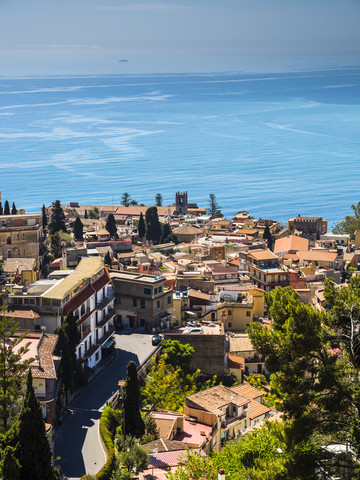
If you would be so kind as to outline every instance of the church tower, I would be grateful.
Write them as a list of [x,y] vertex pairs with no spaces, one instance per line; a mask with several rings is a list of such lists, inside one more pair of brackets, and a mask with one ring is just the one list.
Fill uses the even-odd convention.
[[187,213],[188,205],[188,197],[187,192],[178,192],[177,191],[175,200],[176,204],[176,209],[177,213],[181,214],[185,214]]

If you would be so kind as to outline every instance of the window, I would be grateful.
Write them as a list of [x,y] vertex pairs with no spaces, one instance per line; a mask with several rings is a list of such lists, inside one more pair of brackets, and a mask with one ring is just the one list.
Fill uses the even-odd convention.
[[170,304],[171,304],[171,296],[168,296],[167,303]]
[[251,316],[251,311],[246,311],[246,316],[249,317]]
[[8,237],[7,238],[7,244],[11,244],[11,236],[10,236]]
[[137,299],[133,298],[133,307],[137,307]]
[[159,286],[158,288],[158,292],[161,293],[162,291],[162,286]]
[[228,328],[231,328],[232,326],[232,322],[228,322]]
[[97,362],[99,359],[99,352],[96,352],[95,359]]
[[158,290],[157,286],[154,290],[154,294],[157,294],[158,292]]
[[116,296],[115,299],[115,304],[120,305],[121,305],[121,298],[120,296]]
[[149,295],[151,295],[151,289],[149,288],[144,288],[144,294]]
[[228,310],[228,316],[231,316],[232,315],[232,311],[230,310]]
[[145,300],[143,299],[141,299],[141,309],[145,309]]
[[156,307],[159,308],[160,308],[160,301],[158,300],[156,304]]

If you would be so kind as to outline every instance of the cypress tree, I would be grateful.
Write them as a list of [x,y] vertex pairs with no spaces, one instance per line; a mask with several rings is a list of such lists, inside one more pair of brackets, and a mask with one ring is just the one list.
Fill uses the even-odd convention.
[[264,230],[263,239],[267,241],[267,245],[270,250],[272,250],[273,244],[273,238],[270,231],[269,226],[266,226]]
[[32,378],[31,369],[29,369],[27,380],[27,388],[24,403],[20,411],[19,424],[19,432],[18,455],[21,467],[20,474],[20,480],[55,480],[55,474],[51,462],[52,455],[49,443],[46,436],[45,426],[40,405],[38,400],[35,395],[32,383]]
[[171,240],[170,235],[171,237],[171,229],[169,223],[162,223],[161,226],[162,233],[161,234],[161,243],[169,243]]
[[16,215],[18,212],[16,208],[14,201],[12,204],[11,214],[14,215]]
[[70,346],[67,338],[65,335],[63,328],[61,328],[58,334],[59,336],[58,341],[59,345],[59,349],[61,353],[61,359],[59,369],[60,376],[65,393],[66,401],[66,405],[68,402],[68,392],[73,393],[75,386],[73,366],[73,358],[71,352]]
[[155,205],[158,206],[162,206],[162,195],[159,193],[158,192],[155,196]]
[[141,212],[139,220],[138,229],[138,235],[141,239],[142,238],[145,236],[146,230],[144,219],[142,212]]
[[141,416],[140,409],[141,402],[140,401],[140,387],[137,372],[137,367],[134,361],[129,361],[127,368],[127,374],[124,392],[124,431],[125,435],[131,435],[137,438],[141,438],[145,432],[145,427],[144,422]]
[[83,240],[83,225],[79,217],[76,217],[73,228],[73,233],[76,240],[81,241]]
[[10,215],[10,210],[9,203],[6,199],[4,206],[4,215]]
[[84,219],[88,219],[88,213],[86,208],[84,214]]
[[75,350],[79,343],[81,338],[81,334],[78,329],[76,323],[77,319],[73,312],[74,311],[69,311],[64,321],[63,320],[62,328],[72,351],[72,355],[76,358]]
[[117,229],[115,219],[113,214],[109,214],[107,220],[105,227],[105,228],[109,233],[111,237],[116,237],[117,235]]
[[157,207],[149,207],[146,211],[145,215],[146,231],[146,238],[156,243],[160,242],[161,234],[161,225],[158,216]]
[[6,446],[5,450],[2,453],[2,458],[0,464],[0,469],[2,473],[2,478],[5,480],[20,480],[20,464],[18,459],[16,455],[16,449],[11,446]]
[[46,227],[48,223],[47,218],[45,205],[43,203],[42,210],[42,223],[44,228]]
[[105,265],[109,265],[107,266],[111,267],[112,260],[111,259],[110,253],[108,250],[105,255],[104,261]]
[[0,215],[3,215],[4,214],[1,200],[0,202]]
[[61,230],[65,232],[67,231],[65,223],[65,216],[59,200],[56,200],[52,205],[52,209],[50,219],[49,225],[48,226],[50,235],[51,234],[53,234]]

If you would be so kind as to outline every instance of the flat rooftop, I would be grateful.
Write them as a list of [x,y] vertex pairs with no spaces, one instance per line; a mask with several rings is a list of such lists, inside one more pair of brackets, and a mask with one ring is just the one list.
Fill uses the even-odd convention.
[[165,280],[165,278],[161,276],[155,276],[137,273],[125,272],[117,272],[111,271],[110,273],[111,279],[138,282],[150,284],[154,284]]

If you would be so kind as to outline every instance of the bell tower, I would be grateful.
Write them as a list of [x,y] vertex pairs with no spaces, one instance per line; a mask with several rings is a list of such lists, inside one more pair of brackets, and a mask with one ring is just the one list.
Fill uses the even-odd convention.
[[188,205],[188,197],[187,192],[178,192],[177,191],[175,200],[176,204],[176,211],[180,214],[185,214],[187,213]]

